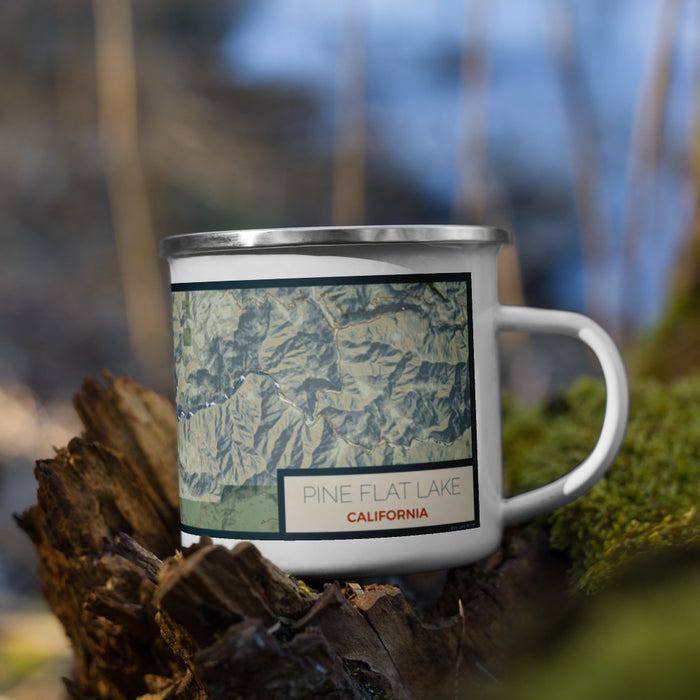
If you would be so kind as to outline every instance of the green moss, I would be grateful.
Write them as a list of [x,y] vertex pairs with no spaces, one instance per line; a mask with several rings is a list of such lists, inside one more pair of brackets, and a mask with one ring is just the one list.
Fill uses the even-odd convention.
[[700,607],[697,603],[700,592],[700,570],[695,566],[668,566],[669,561],[661,561],[658,566],[666,566],[662,580],[646,580],[643,571],[637,581],[609,591],[589,603],[565,634],[555,639],[546,652],[528,653],[511,666],[509,676],[477,696],[482,700],[555,698],[569,700],[588,700],[592,698],[633,698],[637,700],[656,700],[660,698],[696,698],[700,687],[700,665],[697,661],[700,647]]
[[[301,579],[294,579],[299,589],[309,597],[315,600],[318,598],[317,594]],[[292,578],[289,574],[287,578]]]
[[[696,507],[700,500],[700,376],[665,384],[648,380],[633,384],[631,392],[631,414],[626,438],[618,457],[606,476],[584,496],[546,518],[551,530],[551,547],[568,552],[572,560],[572,586],[592,593],[602,589],[615,575],[640,556],[654,550],[691,546],[700,543],[700,521]],[[594,380],[579,381],[563,398],[540,408],[523,409],[507,401],[504,406],[504,443],[506,479],[509,494],[523,492],[560,476],[583,459],[594,446],[602,421],[605,397],[603,387]]]
[[697,372],[700,367],[700,287],[697,282],[690,288],[677,292],[669,305],[661,322],[647,338],[642,338],[631,350],[629,359],[630,367],[639,376],[652,377],[662,380],[667,380]]

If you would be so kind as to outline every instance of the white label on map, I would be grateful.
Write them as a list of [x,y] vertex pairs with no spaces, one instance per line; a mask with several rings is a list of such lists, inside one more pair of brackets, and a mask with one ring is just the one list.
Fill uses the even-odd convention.
[[303,533],[350,533],[354,532],[438,528],[467,524],[475,520],[475,510],[473,465],[462,465],[416,470],[374,472],[370,469],[341,470],[345,473],[313,473],[317,470],[294,470],[292,474],[280,472],[283,481],[285,528],[286,534]]

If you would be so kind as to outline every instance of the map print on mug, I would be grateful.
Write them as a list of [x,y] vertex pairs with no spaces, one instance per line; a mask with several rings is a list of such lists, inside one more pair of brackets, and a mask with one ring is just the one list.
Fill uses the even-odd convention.
[[[194,545],[206,535],[214,544],[233,548],[248,540],[281,569],[294,575],[353,576],[431,571],[465,565],[497,551],[505,528],[545,514],[574,501],[602,478],[622,444],[629,414],[629,389],[623,360],[611,337],[592,319],[572,312],[501,304],[498,298],[498,254],[513,238],[505,229],[477,226],[403,225],[240,230],[181,234],[162,239],[160,251],[169,264],[172,292],[182,546]],[[499,337],[508,332],[564,335],[585,344],[598,360],[607,391],[599,439],[579,465],[562,465],[561,477],[515,496],[506,495],[504,482]]]
[[239,539],[271,540],[381,537],[463,530],[480,526],[474,395],[471,273],[421,274],[181,283],[172,286],[182,530],[190,534]]

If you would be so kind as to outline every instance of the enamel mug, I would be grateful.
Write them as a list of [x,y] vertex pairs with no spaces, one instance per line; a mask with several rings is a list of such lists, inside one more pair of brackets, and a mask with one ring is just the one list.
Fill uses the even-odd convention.
[[[500,305],[497,294],[497,256],[501,247],[511,242],[510,233],[499,228],[460,226],[403,226],[253,230],[185,234],[162,239],[161,253],[168,261],[171,275],[182,543],[185,547],[205,535],[228,547],[249,540],[283,570],[298,575],[355,576],[436,570],[462,565],[485,557],[499,548],[504,527],[556,509],[579,497],[601,478],[616,456],[625,434],[629,405],[626,371],[617,348],[603,329],[584,315],[560,311]],[[594,352],[603,370],[607,402],[600,436],[590,455],[559,480],[509,499],[503,496],[502,442],[498,339],[500,331],[552,333],[578,338]]]

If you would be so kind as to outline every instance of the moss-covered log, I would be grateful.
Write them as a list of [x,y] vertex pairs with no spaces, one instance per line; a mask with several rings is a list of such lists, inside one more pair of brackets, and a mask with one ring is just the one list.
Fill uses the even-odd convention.
[[[700,542],[700,375],[666,383],[648,380],[633,382],[631,392],[631,414],[626,438],[619,454],[607,475],[582,498],[544,518],[541,522],[551,529],[550,545],[567,553],[572,558],[571,587],[592,592],[601,591],[638,559],[663,550],[696,549]],[[600,383],[583,379],[564,396],[545,406],[527,410],[508,404],[504,421],[504,445],[510,489],[514,492],[524,491],[558,477],[567,468],[583,459],[593,447],[599,431],[606,393]]]
[[[407,576],[383,583],[362,581],[299,581],[281,572],[248,543],[231,550],[205,542],[184,551],[178,551],[177,468],[174,409],[168,402],[129,379],[106,377],[106,384],[88,378],[75,398],[86,432],[36,466],[37,503],[17,519],[37,547],[44,595],[69,635],[75,654],[75,673],[65,682],[70,698],[150,699],[169,698],[414,698],[518,696],[520,686],[493,682],[493,674],[506,679],[526,661],[536,670],[523,674],[522,689],[535,688],[558,671],[550,666],[538,676],[532,640],[554,635],[589,595],[610,589],[626,570],[655,553],[684,551],[692,561],[698,561],[700,481],[699,377],[668,384],[645,382],[633,384],[631,418],[626,442],[608,475],[583,498],[526,528],[509,530],[499,551],[484,562],[416,580]],[[551,479],[586,455],[596,439],[603,411],[603,388],[591,381],[578,383],[567,395],[541,408],[505,407],[504,435],[509,489],[515,493]],[[589,639],[585,628],[557,645],[563,677],[576,673],[577,634]],[[432,593],[417,608],[415,596],[426,580]],[[697,639],[681,618],[679,639]],[[609,634],[624,636],[613,619]],[[687,681],[695,664],[678,673]],[[682,569],[677,578],[697,582]],[[677,598],[692,599],[692,591]]]
[[[542,594],[542,572],[558,572],[551,580],[562,581],[563,562],[549,552],[541,532],[510,531],[501,551],[487,561],[450,573],[439,603],[419,611],[397,586],[367,582],[317,581],[310,586],[281,572],[248,543],[231,550],[205,542],[182,552],[178,550],[176,430],[174,411],[168,402],[129,379],[106,377],[106,385],[88,378],[74,400],[86,432],[37,466],[38,502],[17,520],[37,547],[44,596],[66,630],[75,651],[75,674],[65,682],[71,698],[287,698],[292,697],[395,698],[453,697],[456,688],[466,688],[494,668],[507,650],[515,618]],[[410,579],[399,579],[396,584],[410,586]],[[446,576],[433,577],[441,588]]]

